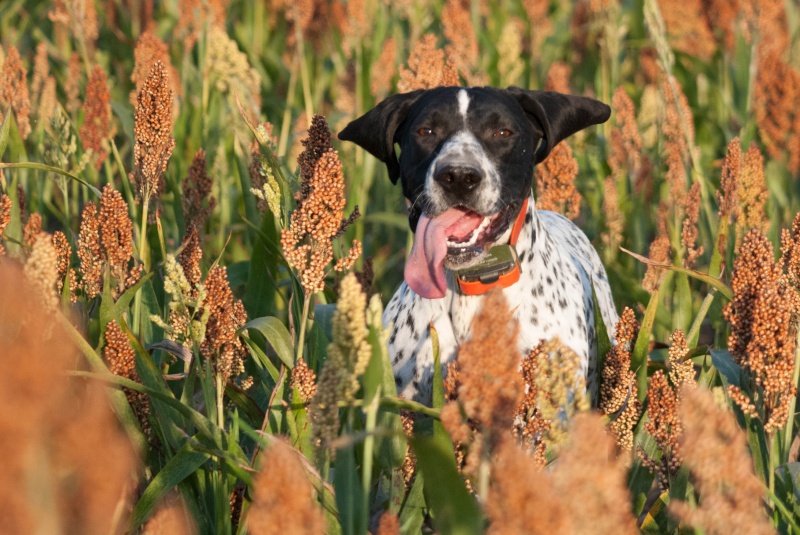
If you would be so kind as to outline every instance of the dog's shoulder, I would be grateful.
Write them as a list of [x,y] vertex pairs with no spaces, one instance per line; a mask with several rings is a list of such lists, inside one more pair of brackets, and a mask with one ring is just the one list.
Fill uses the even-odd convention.
[[597,252],[584,232],[574,223],[562,215],[555,212],[544,210],[538,210],[539,219],[542,226],[554,246],[558,247],[566,253],[573,265],[583,273],[587,286],[587,296],[591,296],[591,287],[593,286],[598,305],[609,334],[613,333],[614,327],[618,318],[613,300],[607,273]]

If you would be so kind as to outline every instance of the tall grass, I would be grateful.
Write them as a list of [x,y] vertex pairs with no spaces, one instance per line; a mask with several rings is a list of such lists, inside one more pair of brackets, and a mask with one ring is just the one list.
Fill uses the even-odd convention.
[[[799,376],[800,200],[798,144],[800,129],[799,9],[782,0],[696,1],[363,2],[168,1],[16,0],[0,4],[0,291],[4,360],[23,359],[26,346],[38,355],[8,375],[30,390],[9,389],[1,417],[3,453],[24,451],[3,487],[26,489],[3,499],[16,514],[11,531],[66,532],[81,524],[99,532],[300,533],[542,533],[800,532],[796,397]],[[408,240],[404,200],[379,163],[362,149],[330,140],[333,132],[393,92],[443,83],[547,88],[594,96],[613,105],[612,121],[574,137],[531,179],[537,198],[575,219],[602,254],[623,320],[616,326],[597,325],[603,361],[600,410],[587,410],[569,382],[570,350],[548,340],[523,360],[521,374],[494,361],[492,321],[511,315],[500,298],[491,300],[461,369],[436,374],[433,408],[400,399],[395,388],[380,310],[401,281]],[[112,485],[95,474],[107,459],[91,460],[104,425],[115,448],[135,448],[138,465],[120,454]],[[60,458],[44,438],[50,425],[71,440]],[[510,385],[493,393],[479,379],[487,369]],[[40,358],[48,343],[58,350],[58,363]],[[15,418],[25,418],[39,434],[22,433]],[[17,316],[7,314],[22,299],[29,301]],[[54,411],[55,419],[42,419],[41,407]],[[47,515],[28,514],[45,503]],[[94,398],[97,385],[109,400]]]

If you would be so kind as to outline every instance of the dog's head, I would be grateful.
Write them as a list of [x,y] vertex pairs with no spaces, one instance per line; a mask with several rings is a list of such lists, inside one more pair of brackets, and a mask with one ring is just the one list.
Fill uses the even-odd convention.
[[[534,164],[543,160],[560,141],[583,128],[606,121],[611,113],[608,106],[593,99],[543,91],[529,91],[514,87],[508,89],[442,87],[429,90],[421,90],[389,97],[340,132],[339,139],[357,143],[386,164],[392,182],[401,181],[404,195],[410,202],[409,224],[415,233],[414,245],[405,270],[405,278],[411,288],[421,296],[430,298],[443,297],[446,287],[444,269],[462,269],[479,261],[493,244],[505,240],[524,200],[530,195]],[[399,159],[394,144],[401,146]]]

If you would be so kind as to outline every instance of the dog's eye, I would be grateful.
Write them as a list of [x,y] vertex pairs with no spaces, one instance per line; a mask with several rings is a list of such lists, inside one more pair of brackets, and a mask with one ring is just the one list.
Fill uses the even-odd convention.
[[434,134],[433,129],[425,127],[418,129],[417,133],[421,136],[429,136]]
[[505,129],[500,129],[493,134],[494,137],[506,138],[510,137],[512,134],[511,130]]

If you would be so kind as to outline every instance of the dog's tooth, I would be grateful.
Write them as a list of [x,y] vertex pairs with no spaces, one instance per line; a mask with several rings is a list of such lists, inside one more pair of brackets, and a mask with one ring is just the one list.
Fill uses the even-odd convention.
[[474,229],[470,236],[469,240],[465,242],[454,241],[448,240],[446,242],[447,245],[453,247],[460,247],[471,246],[475,244],[481,232],[487,228],[491,222],[491,216],[486,216],[478,227]]

